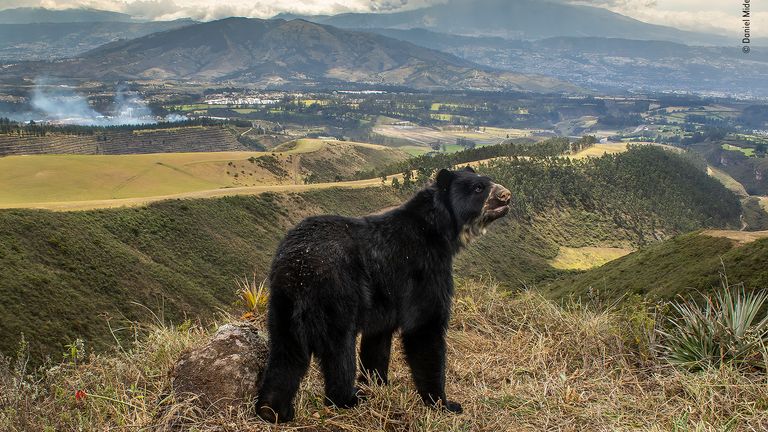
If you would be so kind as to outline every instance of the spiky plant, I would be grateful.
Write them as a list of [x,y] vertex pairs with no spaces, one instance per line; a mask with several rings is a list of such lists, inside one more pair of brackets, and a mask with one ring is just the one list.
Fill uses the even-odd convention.
[[724,281],[722,289],[713,296],[703,296],[703,302],[699,304],[688,300],[671,304],[675,314],[669,318],[670,329],[663,333],[667,355],[671,362],[691,369],[702,369],[710,367],[718,367],[726,364],[741,368],[751,368],[766,369],[766,346],[768,346],[768,319],[764,307],[768,298],[766,291],[747,292],[743,285],[729,286]]
[[239,291],[239,295],[245,309],[245,311],[241,318],[242,320],[258,321],[262,318],[265,312],[268,298],[268,292],[265,285],[266,280],[257,281],[255,273],[252,278],[244,277],[237,280]]

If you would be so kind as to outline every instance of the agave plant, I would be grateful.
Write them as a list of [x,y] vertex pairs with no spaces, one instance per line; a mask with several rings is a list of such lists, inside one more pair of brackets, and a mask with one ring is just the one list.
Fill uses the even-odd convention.
[[664,345],[669,359],[672,363],[693,369],[700,369],[728,364],[740,367],[766,369],[766,346],[768,346],[768,319],[764,307],[768,298],[766,291],[747,292],[742,284],[731,288],[724,282],[723,287],[714,297],[703,295],[703,302],[699,304],[688,300],[672,304],[675,316],[668,318],[670,329],[662,333],[665,340]]
[[241,318],[245,320],[257,320],[257,317],[263,314],[266,308],[268,296],[268,292],[265,286],[266,280],[258,282],[255,275],[251,278],[246,277],[238,279],[239,293],[242,302],[246,310]]

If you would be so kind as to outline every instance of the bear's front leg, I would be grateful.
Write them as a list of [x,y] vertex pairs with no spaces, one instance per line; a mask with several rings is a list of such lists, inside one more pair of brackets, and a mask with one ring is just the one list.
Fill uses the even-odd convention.
[[413,378],[418,392],[425,404],[433,406],[439,406],[448,411],[461,414],[462,408],[459,403],[450,401],[446,398],[445,389],[445,372],[446,350],[445,336],[446,322],[434,322],[425,324],[402,335],[402,339],[406,357],[411,369]]

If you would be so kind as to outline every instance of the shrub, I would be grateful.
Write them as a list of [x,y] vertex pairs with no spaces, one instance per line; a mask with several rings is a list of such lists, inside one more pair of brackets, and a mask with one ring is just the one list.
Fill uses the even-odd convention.
[[768,295],[765,291],[747,292],[743,285],[729,286],[724,278],[722,289],[713,296],[703,296],[703,302],[698,304],[690,300],[671,304],[676,316],[668,318],[670,329],[662,334],[665,338],[664,346],[668,357],[672,363],[691,369],[715,368],[725,365],[732,365],[739,368],[766,369],[766,344],[768,344],[768,317],[764,309]]

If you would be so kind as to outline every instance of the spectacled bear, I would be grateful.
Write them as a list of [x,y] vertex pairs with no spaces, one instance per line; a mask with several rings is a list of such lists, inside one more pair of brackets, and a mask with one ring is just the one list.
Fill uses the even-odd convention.
[[318,358],[324,377],[326,404],[347,408],[355,406],[360,399],[356,385],[356,336],[361,333],[360,359],[363,381],[369,377],[386,384],[393,332],[399,329],[405,354],[418,392],[424,403],[458,413],[462,411],[461,404],[448,400],[445,393],[446,332],[453,293],[452,261],[455,254],[474,237],[484,232],[487,224],[509,213],[511,195],[508,190],[468,167],[459,171],[440,170],[432,184],[417,193],[403,205],[385,213],[356,218],[333,216],[308,217],[288,232],[278,248],[271,267],[268,318],[270,353],[257,399],[257,415],[270,422],[286,422],[294,417],[293,400],[313,354]]

